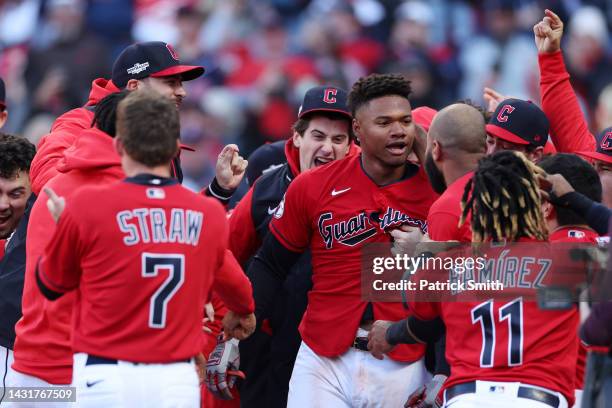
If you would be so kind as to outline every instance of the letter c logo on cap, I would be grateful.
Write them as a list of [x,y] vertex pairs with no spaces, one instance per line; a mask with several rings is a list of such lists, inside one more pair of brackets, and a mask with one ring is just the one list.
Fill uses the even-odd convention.
[[508,120],[508,115],[512,113],[515,109],[513,106],[509,105],[504,105],[500,110],[497,116],[498,123],[499,122],[507,122]]
[[612,150],[612,131],[608,131],[604,136],[601,141],[600,146],[602,150],[608,151]]
[[323,101],[326,103],[331,104],[336,103],[337,100],[335,96],[337,95],[337,89],[333,88],[326,88],[324,92]]

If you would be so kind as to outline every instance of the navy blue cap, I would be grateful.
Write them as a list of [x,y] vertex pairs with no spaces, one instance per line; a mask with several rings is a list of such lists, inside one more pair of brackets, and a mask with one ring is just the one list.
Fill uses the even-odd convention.
[[576,153],[580,155],[588,158],[602,161],[608,163],[612,163],[612,127],[608,127],[596,136],[596,151],[581,151]]
[[301,118],[307,114],[317,111],[322,111],[335,112],[346,115],[349,119],[352,117],[347,105],[348,93],[344,90],[337,87],[324,85],[312,88],[307,91],[304,97],[302,105],[300,107],[298,114],[298,118]]
[[286,162],[285,148],[286,140],[282,140],[276,142],[264,144],[256,149],[248,158],[248,163],[246,171],[246,178],[250,188],[261,175],[280,166]]
[[171,45],[164,42],[155,41],[149,42],[137,43],[129,46],[123,50],[114,63],[112,71],[112,81],[118,88],[124,88],[130,79],[143,79],[149,77],[163,77],[176,75],[180,75],[182,80],[185,81],[196,79],[204,73],[204,68],[200,66],[196,66],[182,65],[177,54]]
[[510,98],[503,101],[499,104],[486,127],[487,133],[491,135],[509,142],[521,145],[544,146],[548,140],[549,126],[549,122],[544,112],[537,106],[533,102]]
[[6,108],[6,99],[5,86],[4,82],[0,77],[0,109],[2,109],[2,110]]

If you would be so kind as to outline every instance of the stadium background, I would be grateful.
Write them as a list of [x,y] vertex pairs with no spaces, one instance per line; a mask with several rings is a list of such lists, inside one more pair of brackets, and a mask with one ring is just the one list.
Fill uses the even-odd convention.
[[357,78],[372,72],[401,72],[413,81],[413,107],[427,105],[438,109],[456,100],[468,98],[481,104],[483,86],[491,86],[505,94],[539,102],[536,51],[531,27],[541,19],[544,7],[554,9],[566,24],[563,47],[568,67],[593,133],[612,124],[612,73],[610,35],[612,24],[612,0],[556,0],[546,1],[524,0],[465,1],[327,0],[0,0],[0,76],[6,81],[10,120],[4,130],[25,136],[34,143],[49,130],[53,120],[62,113],[85,103],[93,78],[110,76],[112,61],[125,46],[136,41],[162,40],[174,45],[184,63],[204,65],[206,73],[202,78],[184,84],[188,94],[181,108],[182,140],[197,149],[196,153],[184,152],[182,158],[186,186],[198,190],[212,179],[216,157],[224,144],[237,142],[244,157],[262,143],[287,138],[305,90],[319,83],[331,83],[348,89]]

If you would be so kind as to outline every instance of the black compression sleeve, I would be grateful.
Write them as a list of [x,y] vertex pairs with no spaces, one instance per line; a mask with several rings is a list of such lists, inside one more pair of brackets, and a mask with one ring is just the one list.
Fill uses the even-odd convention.
[[438,341],[446,328],[440,318],[429,321],[423,321],[412,316],[408,318],[392,324],[387,331],[386,335],[386,339],[389,344],[394,345],[401,344],[432,343]]
[[254,300],[256,306],[255,313],[259,324],[261,320],[261,316],[265,316],[272,301],[277,294],[292,267],[300,257],[301,253],[290,251],[281,244],[272,233],[268,233],[261,247],[247,271],[247,275],[252,283]]
[[587,197],[577,192],[570,192],[555,200],[555,204],[570,208],[579,214],[585,217],[586,223],[599,234],[607,234],[608,230],[609,221],[612,214],[612,211],[603,205],[593,201]]
[[215,198],[224,205],[228,204],[233,194],[235,193],[236,189],[225,189],[221,187],[215,176],[209,186],[205,191],[205,195]]
[[445,356],[446,342],[446,336],[444,331],[439,340],[435,344],[435,370],[434,374],[443,374],[450,377],[450,367],[447,361]]

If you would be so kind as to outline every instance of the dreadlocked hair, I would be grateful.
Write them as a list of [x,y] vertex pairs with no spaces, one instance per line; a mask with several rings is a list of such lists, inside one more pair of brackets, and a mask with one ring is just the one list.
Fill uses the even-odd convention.
[[96,126],[101,131],[114,138],[116,134],[116,117],[117,107],[120,101],[124,99],[128,95],[130,91],[124,89],[123,91],[111,94],[102,99],[95,107],[92,126]]
[[401,75],[395,74],[373,74],[360,78],[353,86],[349,94],[347,103],[353,117],[355,117],[356,111],[370,100],[385,96],[394,95],[400,96],[408,99],[412,91],[410,81]]
[[471,211],[471,217],[472,238],[473,242],[500,241],[504,240],[515,241],[519,238],[526,237],[541,240],[547,240],[547,229],[541,209],[541,203],[536,175],[541,170],[521,153],[514,151],[501,151],[481,159],[472,179],[466,185],[461,202],[462,215],[460,221],[461,226]]

